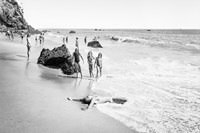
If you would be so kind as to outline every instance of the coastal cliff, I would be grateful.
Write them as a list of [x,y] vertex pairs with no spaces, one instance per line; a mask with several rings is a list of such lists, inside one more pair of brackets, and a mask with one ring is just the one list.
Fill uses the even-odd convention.
[[29,25],[28,24],[25,19],[23,14],[23,10],[19,5],[16,0],[0,0],[0,29],[3,30],[7,30],[5,29],[9,28],[17,30],[27,30],[32,33],[38,33],[39,31],[34,29],[34,28]]
[[24,18],[23,15],[23,11],[21,7],[20,7],[16,1],[17,0],[0,0],[0,21],[1,25],[6,26],[4,27],[19,29],[19,30],[26,29],[28,28],[28,24]]

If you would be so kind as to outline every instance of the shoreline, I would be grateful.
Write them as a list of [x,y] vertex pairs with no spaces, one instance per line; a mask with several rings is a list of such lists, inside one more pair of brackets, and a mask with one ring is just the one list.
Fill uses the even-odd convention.
[[[37,59],[42,48],[34,45],[32,45],[30,61],[27,61],[26,54],[26,47],[25,43],[20,43],[20,38],[16,37],[14,41],[11,41],[4,39],[3,35],[0,35],[1,42],[0,43],[0,63],[2,71],[0,75],[1,82],[0,83],[1,88],[0,91],[0,111],[1,117],[0,130],[4,132],[26,133],[39,132],[56,132],[60,133],[69,132],[89,132],[93,133],[108,132],[114,132],[118,133],[123,132],[135,132],[113,118],[99,111],[95,108],[89,111],[82,111],[80,103],[71,102],[66,100],[66,97],[82,97],[88,95],[90,92],[90,81],[88,80],[75,79],[61,78],[57,76],[60,70],[50,69],[37,64]],[[55,44],[55,48],[58,44],[49,41],[46,41],[44,47],[51,47]],[[74,46],[70,45],[70,53]],[[84,68],[83,73],[87,73]],[[86,52],[82,54],[85,56]]]

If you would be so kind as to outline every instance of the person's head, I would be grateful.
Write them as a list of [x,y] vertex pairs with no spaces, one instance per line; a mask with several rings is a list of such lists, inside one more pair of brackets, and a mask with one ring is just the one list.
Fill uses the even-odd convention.
[[91,57],[92,56],[92,52],[90,50],[88,53],[88,57]]
[[78,40],[78,37],[76,37],[76,40]]
[[102,58],[102,53],[99,53],[98,56],[98,58]]
[[30,33],[29,34],[28,32],[27,37],[30,37]]
[[79,49],[77,48],[76,47],[75,52],[79,52]]

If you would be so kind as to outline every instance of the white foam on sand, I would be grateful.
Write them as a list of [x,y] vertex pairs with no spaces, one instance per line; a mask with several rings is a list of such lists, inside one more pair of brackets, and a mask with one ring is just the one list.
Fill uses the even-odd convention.
[[108,69],[113,71],[110,72],[111,76],[104,76],[97,81],[94,85],[92,90],[100,95],[106,95],[116,97],[124,97],[128,98],[128,102],[124,105],[107,104],[103,105],[98,105],[98,109],[103,112],[119,120],[129,127],[136,130],[140,132],[156,132],[160,133],[175,132],[198,132],[200,127],[199,128],[200,116],[199,118],[200,109],[200,72],[198,66],[193,66],[189,64],[182,63],[176,60],[172,61],[167,58],[151,59],[153,58],[144,58],[146,59],[133,60],[131,59],[122,61],[111,65],[107,64],[103,66],[108,66],[107,70]]

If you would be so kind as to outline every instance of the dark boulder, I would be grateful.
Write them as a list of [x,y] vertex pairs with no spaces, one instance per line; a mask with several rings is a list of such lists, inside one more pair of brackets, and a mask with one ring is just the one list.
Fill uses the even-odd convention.
[[71,33],[76,33],[76,32],[72,30],[73,31],[68,32]]
[[99,42],[100,41],[92,41],[87,43],[89,44],[87,46],[95,48],[103,48]]
[[51,68],[60,69],[62,70],[64,74],[72,75],[73,74],[76,72],[76,68],[75,65],[72,64],[72,57],[69,51],[66,47],[67,46],[63,45],[62,46],[55,48],[52,50],[46,49],[42,49],[41,53],[38,59],[38,62],[37,63]]

